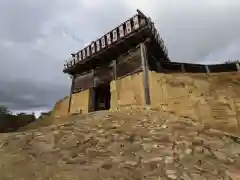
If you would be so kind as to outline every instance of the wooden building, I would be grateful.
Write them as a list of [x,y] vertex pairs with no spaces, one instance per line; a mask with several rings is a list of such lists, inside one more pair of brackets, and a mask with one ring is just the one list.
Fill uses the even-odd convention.
[[75,53],[71,54],[71,58],[65,63],[63,72],[69,74],[72,78],[72,83],[68,108],[68,113],[86,113],[99,110],[104,110],[126,105],[151,105],[149,85],[149,72],[152,71],[160,72],[164,70],[164,66],[170,63],[168,56],[167,50],[161,37],[150,18],[147,17],[137,9],[137,13],[132,17],[87,46],[83,49]]

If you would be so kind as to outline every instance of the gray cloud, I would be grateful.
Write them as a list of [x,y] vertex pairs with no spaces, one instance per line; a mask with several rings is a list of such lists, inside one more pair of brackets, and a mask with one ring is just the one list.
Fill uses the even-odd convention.
[[11,0],[0,0],[0,101],[0,105],[5,105],[14,110],[27,110],[32,109],[38,110],[51,108],[58,99],[68,95],[70,83],[66,75],[62,73],[63,63],[70,53],[80,49],[89,42],[98,38],[135,13],[135,9],[139,8],[145,13],[153,19],[169,50],[170,57],[175,61],[217,63],[231,59],[239,59],[240,53],[238,50],[240,47],[240,25],[238,21],[240,2],[236,0],[204,0],[200,1],[190,0],[169,0],[163,1],[155,0],[149,1],[145,0],[117,1],[105,0],[99,1],[77,0],[66,1],[64,0],[23,0],[19,1]]
[[[170,0],[169,5],[164,6],[161,0],[158,2],[160,9],[156,9],[150,12],[153,16],[157,23],[157,27],[159,28],[169,50],[170,57],[175,61],[200,62],[207,56],[214,51],[227,48],[231,44],[240,36],[240,22],[238,24],[240,12],[239,13],[240,2],[233,0],[228,1],[226,0],[214,0],[192,1],[184,0],[178,3]],[[217,61],[213,56],[212,60]]]
[[51,82],[47,83],[45,82],[43,83],[39,82],[39,84],[35,83],[29,83],[28,79],[13,79],[11,80],[6,80],[8,81],[2,80],[0,81],[1,85],[0,92],[1,93],[0,100],[0,105],[6,105],[10,107],[12,108],[10,109],[20,109],[25,110],[44,107],[47,108],[51,108],[53,104],[54,101],[60,98],[62,94],[67,94],[69,88],[66,84],[66,86],[62,86],[61,84],[54,84],[54,87]]

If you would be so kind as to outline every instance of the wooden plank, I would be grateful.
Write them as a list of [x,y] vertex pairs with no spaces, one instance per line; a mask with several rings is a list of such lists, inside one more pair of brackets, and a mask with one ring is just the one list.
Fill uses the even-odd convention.
[[83,90],[88,89],[92,87],[93,87],[93,78],[92,71],[90,72],[86,73],[88,74],[84,73],[86,74],[76,76],[74,86],[74,92],[78,92]]
[[139,68],[122,76],[118,77],[117,76],[117,80],[121,79],[128,76],[133,75],[142,71],[142,67],[139,67]]
[[129,73],[133,72],[134,71],[140,67],[142,67],[141,56],[140,50],[140,46],[139,45],[136,49],[127,55],[125,56],[120,57],[122,58],[117,58],[117,78],[124,76]]
[[68,113],[70,113],[71,107],[72,96],[74,89],[75,84],[74,86],[75,83],[75,80],[76,76],[72,76],[72,80],[70,92],[69,100]]
[[148,64],[147,53],[146,46],[143,42],[140,47],[141,49],[141,59],[142,63],[143,75],[143,83],[144,87],[145,103],[146,105],[150,105],[150,99],[149,84],[148,70],[149,70]]

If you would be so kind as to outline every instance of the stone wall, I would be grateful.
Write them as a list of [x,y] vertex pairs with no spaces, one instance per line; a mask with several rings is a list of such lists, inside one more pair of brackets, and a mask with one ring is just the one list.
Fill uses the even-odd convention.
[[63,99],[58,101],[55,105],[52,111],[51,116],[56,118],[59,117],[67,116],[68,114],[69,98],[70,97],[66,97]]
[[71,107],[70,113],[72,114],[73,113],[78,113],[83,114],[88,113],[89,104],[89,100],[90,96],[89,98],[90,93],[89,89],[83,91],[76,93],[75,92],[72,96]]
[[[240,74],[236,72],[228,73],[212,73],[208,74],[204,73],[196,74],[163,74],[149,71],[149,83],[151,106],[153,108],[160,108],[166,111],[171,112],[180,117],[188,117],[206,124],[222,127],[229,127],[233,128],[240,127]],[[126,106],[144,106],[144,95],[143,76],[142,71],[133,75],[124,77],[115,81],[111,81],[111,109],[120,108]],[[89,89],[81,92],[73,94],[71,108],[71,113],[88,113],[90,94]],[[69,98],[65,98],[57,103],[52,113],[54,117],[64,116],[69,115],[67,114]]]
[[[143,80],[143,76],[142,72],[133,75],[124,77],[119,79],[116,81],[111,81],[111,109],[119,108],[119,107],[131,105],[141,106],[144,105],[144,93]],[[84,114],[88,113],[89,103],[91,102],[90,99],[90,90],[88,89],[72,95],[72,98],[70,114],[76,113],[80,113]],[[56,103],[54,116],[56,117],[60,117],[68,115],[67,110],[68,112],[68,106],[69,100],[67,97],[67,99],[59,101],[60,102]]]
[[149,72],[149,79],[150,91],[151,105],[152,107],[161,108],[167,111],[169,111],[180,116],[184,116],[209,124],[216,124],[223,127],[231,127],[236,128],[240,123],[240,74],[236,73],[196,74],[162,74],[154,72]]
[[[77,113],[84,114],[88,113],[89,99],[89,90],[86,90],[81,92],[72,94],[72,97],[70,114]],[[51,116],[56,118],[60,117],[64,117],[69,115],[68,111],[69,101],[69,97],[67,97],[63,99],[58,101],[55,105],[52,111]]]
[[143,76],[142,72],[141,72],[133,75],[124,77],[115,81],[112,81],[111,84],[111,109],[114,109],[118,107],[130,105],[140,105],[140,106],[144,104],[144,93],[143,80]]

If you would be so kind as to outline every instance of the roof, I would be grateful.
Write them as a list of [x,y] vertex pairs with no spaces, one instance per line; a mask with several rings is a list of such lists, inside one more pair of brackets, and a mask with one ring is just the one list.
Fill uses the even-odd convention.
[[87,46],[81,50],[75,53],[71,54],[72,57],[64,64],[64,68],[63,72],[70,74],[75,74],[89,70],[99,66],[105,63],[107,63],[115,59],[119,56],[135,46],[147,40],[148,40],[148,44],[151,48],[156,50],[157,54],[161,54],[161,56],[165,56],[168,60],[167,50],[162,39],[156,29],[153,22],[142,13],[138,9],[136,14],[132,17],[98,39]]

